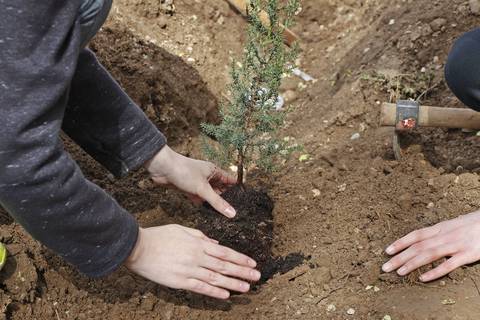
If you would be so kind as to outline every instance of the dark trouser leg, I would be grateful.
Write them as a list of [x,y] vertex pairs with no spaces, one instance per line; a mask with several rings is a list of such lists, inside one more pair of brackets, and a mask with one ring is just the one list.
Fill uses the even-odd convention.
[[452,91],[464,104],[477,111],[480,111],[480,28],[462,35],[455,43],[449,55],[445,70],[445,75],[447,83]]

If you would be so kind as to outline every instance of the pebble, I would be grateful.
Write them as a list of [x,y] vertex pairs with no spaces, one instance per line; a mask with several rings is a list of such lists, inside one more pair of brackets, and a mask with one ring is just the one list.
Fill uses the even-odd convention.
[[298,95],[295,91],[291,90],[288,90],[283,93],[283,97],[286,102],[289,103],[293,102],[298,99]]
[[435,206],[433,202],[429,202],[431,203],[428,203],[427,208],[430,209],[434,208],[434,206]]
[[321,195],[321,194],[320,190],[316,189],[313,189],[312,191],[313,195],[315,198]]
[[441,30],[441,29],[447,22],[448,21],[444,18],[438,18],[434,20],[430,23],[431,30],[436,31]]
[[354,315],[355,313],[355,309],[351,308],[350,307],[347,311],[347,314],[350,315]]
[[480,15],[480,0],[469,0],[470,11],[474,14],[476,15]]
[[383,320],[392,320],[391,316],[389,315],[385,315],[383,318]]
[[328,313],[329,312],[335,312],[336,310],[336,306],[333,304],[329,304],[326,309]]
[[350,139],[353,140],[358,140],[360,138],[360,134],[358,133],[354,133],[351,137]]

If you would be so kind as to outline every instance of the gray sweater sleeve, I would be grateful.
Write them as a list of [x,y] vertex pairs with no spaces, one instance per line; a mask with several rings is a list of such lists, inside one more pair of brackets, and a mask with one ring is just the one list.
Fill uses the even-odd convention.
[[[80,137],[85,128],[93,131],[85,143],[84,148],[102,155],[96,157],[118,175],[138,166],[143,159],[136,152],[144,152],[145,158],[162,146],[163,137],[153,129],[148,121],[122,97],[111,111],[105,110],[98,119],[93,111],[94,105],[73,97],[88,93],[79,89],[85,79],[75,77],[80,86],[75,85],[70,94],[70,85],[76,72],[80,48],[80,33],[77,15],[81,0],[37,0],[0,1],[0,204],[33,236],[89,276],[102,276],[111,272],[124,262],[135,244],[138,233],[138,226],[134,218],[117,204],[108,194],[85,178],[76,164],[65,151],[59,136],[69,96],[74,108],[90,104],[89,109],[86,113],[68,111],[66,125],[73,136]],[[129,122],[136,124],[127,137],[115,131],[125,126],[116,121],[127,121],[122,115],[134,117]],[[83,122],[89,120],[88,113],[94,120],[94,126],[102,128],[94,131],[93,126],[82,124],[78,130],[72,123],[76,113]],[[145,148],[145,143],[157,141],[151,149]],[[103,140],[99,138],[104,133],[111,138]],[[107,108],[103,100],[98,108]],[[127,146],[140,140],[136,147]],[[108,85],[101,90],[108,92]],[[112,118],[106,116],[109,111]],[[118,169],[119,162],[123,169]]]
[[77,68],[72,82],[68,104],[64,118],[63,129],[68,135],[86,151],[111,172],[118,177],[126,175],[129,171],[137,169],[154,156],[166,143],[166,139],[148,119],[143,112],[127,95],[98,61],[92,51],[85,49],[80,54]]

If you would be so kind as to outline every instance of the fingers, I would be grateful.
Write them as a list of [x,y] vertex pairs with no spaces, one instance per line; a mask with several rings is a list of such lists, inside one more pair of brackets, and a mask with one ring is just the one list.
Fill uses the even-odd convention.
[[224,261],[233,263],[238,265],[243,266],[254,268],[256,267],[256,262],[252,259],[245,255],[237,252],[229,248],[219,245],[211,244],[207,244],[204,252],[213,257]]
[[250,290],[250,284],[244,281],[239,280],[234,278],[230,278],[223,275],[217,272],[213,271],[203,268],[199,268],[195,273],[195,278],[204,282],[210,285],[218,288],[222,288],[233,291],[245,293]]
[[425,282],[433,281],[434,280],[446,275],[451,272],[463,265],[467,264],[469,262],[466,256],[462,254],[458,255],[455,255],[441,264],[437,267],[431,270],[420,276],[420,281]]
[[226,290],[213,286],[207,283],[200,280],[194,279],[189,279],[185,288],[183,289],[187,290],[200,294],[208,296],[219,299],[227,299],[230,297],[230,293]]
[[206,256],[204,261],[202,265],[205,268],[228,276],[232,276],[236,278],[244,279],[250,281],[256,281],[260,280],[261,275],[259,271],[253,269],[248,267],[241,266],[228,262],[210,256]]
[[227,173],[223,170],[220,169],[219,171],[220,177],[220,181],[224,184],[228,185],[232,185],[236,183],[237,182],[237,178]]
[[418,230],[414,231],[408,234],[402,238],[398,240],[392,244],[386,249],[386,254],[393,255],[409,247],[415,243],[425,240],[434,236],[438,234],[439,229],[434,226],[432,227],[425,228]]
[[[436,237],[412,244],[411,246],[395,256],[382,266],[382,270],[385,272],[391,272],[405,265],[409,261],[413,259],[418,256],[425,256],[426,253],[432,254],[436,253],[435,248],[442,248],[442,250],[447,250],[447,247],[443,246],[448,243],[449,238],[444,236],[442,237]],[[404,275],[410,272],[411,270],[407,272],[402,272],[406,269],[402,269],[399,273],[400,275]]]
[[226,201],[219,195],[214,191],[210,185],[207,185],[197,194],[202,198],[210,204],[215,210],[229,218],[233,218],[236,214],[235,209]]
[[400,276],[404,276],[417,269],[427,264],[431,263],[440,259],[441,258],[452,255],[456,252],[457,247],[454,245],[441,245],[434,248],[428,249],[424,251],[417,253],[414,257],[404,264],[402,266],[397,272]]
[[232,185],[236,183],[236,177],[234,177],[225,172],[224,170],[220,169],[212,164],[214,166],[208,180],[212,185],[217,185],[218,183],[226,185]]

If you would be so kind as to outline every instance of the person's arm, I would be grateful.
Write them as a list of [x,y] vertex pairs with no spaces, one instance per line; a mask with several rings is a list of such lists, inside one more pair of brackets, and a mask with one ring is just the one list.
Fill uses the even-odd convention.
[[387,254],[394,256],[391,260],[384,264],[382,268],[384,272],[391,272],[396,270],[400,276],[404,276],[421,267],[443,258],[447,258],[447,260],[431,270],[421,275],[419,280],[423,282],[428,282],[439,278],[466,264],[473,263],[480,260],[480,239],[478,235],[480,234],[480,210],[466,215],[460,216],[454,219],[442,222],[430,227],[414,231],[390,245],[386,250]]
[[[63,129],[72,139],[116,176],[123,176],[143,165],[151,175],[153,180],[159,184],[170,184],[187,193],[195,202],[207,201],[222,214],[232,218],[235,214],[235,210],[214,191],[220,192],[224,186],[233,183],[235,179],[229,179],[227,175],[212,164],[204,161],[194,160],[180,155],[167,147],[165,138],[137,105],[133,102],[97,59],[92,51],[84,49],[80,55],[78,65],[73,80],[63,125]],[[170,159],[163,162],[161,157]]]
[[[140,229],[133,217],[100,188],[85,179],[78,167],[65,151],[59,136],[68,98],[68,91],[76,66],[80,46],[77,13],[80,1],[49,0],[38,2],[20,0],[0,5],[0,204],[34,237],[66,259],[82,272],[93,277],[102,276],[111,272],[124,263],[133,271],[149,279],[174,288],[181,288],[220,298],[228,297],[227,289],[246,292],[250,286],[239,278],[255,281],[261,276],[254,268],[254,261],[203,236],[199,231],[177,226]],[[209,163],[186,158],[173,152],[159,139],[154,148],[139,149],[128,156],[124,152],[138,141],[148,146],[150,141],[140,134],[133,139],[124,138],[125,148],[119,151],[121,162],[133,168],[152,155],[145,165],[157,182],[174,185],[185,191],[201,197],[206,187],[205,198],[222,211],[226,211],[225,202],[212,190],[231,180]],[[115,148],[123,145],[111,144],[104,148],[115,154]],[[153,140],[162,136],[154,130],[146,130],[153,133]],[[138,115],[137,110],[126,110]]]
[[80,46],[80,36],[77,16],[80,0],[65,1],[57,0],[34,1],[26,0],[0,2],[0,204],[35,238],[60,255],[84,273],[92,277],[106,275],[117,268],[127,259],[136,243],[139,229],[135,219],[101,189],[87,180],[74,162],[65,151],[59,136],[70,84],[76,67]]
[[73,78],[62,129],[70,137],[88,153],[117,177],[121,177],[142,166],[163,148],[166,143],[166,139],[146,116],[140,108],[136,105],[98,61],[93,52],[85,48],[80,54],[76,71]]

